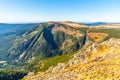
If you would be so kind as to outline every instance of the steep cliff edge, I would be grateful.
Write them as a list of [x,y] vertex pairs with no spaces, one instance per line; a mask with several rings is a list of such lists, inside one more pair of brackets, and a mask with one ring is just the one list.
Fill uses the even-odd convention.
[[41,23],[37,26],[33,28],[33,29],[26,32],[20,39],[16,39],[14,42],[14,44],[10,50],[9,48],[9,52],[8,57],[13,63],[20,62],[27,62],[28,60],[32,60],[38,56],[43,57],[50,57],[58,55],[60,55],[73,52],[81,48],[84,35],[84,32],[88,29],[84,24],[84,26],[77,23],[61,22],[47,22],[45,23]]

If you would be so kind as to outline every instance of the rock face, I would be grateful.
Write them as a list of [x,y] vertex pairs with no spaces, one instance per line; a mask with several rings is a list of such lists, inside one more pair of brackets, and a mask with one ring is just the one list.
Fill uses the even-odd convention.
[[63,54],[66,53],[70,53],[74,51],[79,49],[80,48],[82,43],[82,39],[84,35],[84,31],[80,31],[79,29],[73,28],[76,26],[82,28],[87,27],[81,27],[82,25],[76,23],[72,23],[68,24],[70,23],[54,22],[50,22],[46,23],[41,23],[37,26],[35,27],[31,30],[25,33],[21,38],[16,40],[14,43],[13,47],[9,50],[9,55],[7,56],[11,59],[9,60],[15,61],[19,61],[17,62],[21,61],[23,62],[33,58],[34,57],[39,56],[43,56],[50,57]]
[[[119,80],[120,78],[120,39],[118,39],[112,38],[108,40],[100,43],[94,43],[91,45],[85,45],[79,52],[75,54],[73,58],[71,59],[66,63],[60,63],[55,67],[53,67],[49,69],[45,72],[39,73],[37,75],[26,77],[22,80],[114,80]],[[92,50],[91,48],[92,46]]]

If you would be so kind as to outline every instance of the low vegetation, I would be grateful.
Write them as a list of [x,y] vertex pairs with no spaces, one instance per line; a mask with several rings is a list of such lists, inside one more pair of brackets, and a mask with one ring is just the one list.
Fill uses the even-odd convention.
[[27,72],[26,71],[22,71],[10,70],[0,70],[0,80],[19,80],[25,76],[26,74],[27,76]]
[[90,31],[88,32],[100,32],[108,34],[108,37],[105,39],[116,38],[120,38],[120,35],[119,37],[120,33],[120,29],[118,28],[119,29],[109,28],[105,28],[101,29],[97,28],[92,28],[88,30]]
[[29,71],[37,72],[41,71],[45,71],[49,68],[53,66],[53,67],[57,65],[59,63],[67,62],[68,60],[72,58],[74,54],[75,53],[77,53],[75,52],[73,53],[65,54],[64,54],[60,56],[56,56],[49,58],[45,58],[43,59],[39,57],[40,58],[37,57],[31,62],[29,66],[26,66],[26,69]]
[[88,34],[87,32],[87,37],[93,41],[94,42],[99,42],[104,40],[108,35],[109,34],[104,33],[96,32],[98,33],[93,32],[89,32]]
[[[41,79],[50,80],[48,79],[56,80],[54,79],[61,80],[119,80],[120,78],[120,48],[120,39],[117,39],[113,38],[106,41],[99,43],[98,43],[95,45],[90,45],[91,48],[92,46],[92,52],[91,52],[89,47],[87,47],[85,51],[81,51],[80,49],[80,53],[74,55],[74,56],[66,65],[61,67],[62,66],[58,65],[51,70],[51,71],[49,70],[45,72],[40,72],[35,75],[29,76],[28,75],[25,79],[24,77],[23,80],[36,79]],[[86,60],[82,61],[84,62],[80,62],[76,64],[74,64],[78,61],[82,59],[79,59],[85,56],[83,55],[87,55],[85,57]],[[76,56],[77,58],[74,57]]]

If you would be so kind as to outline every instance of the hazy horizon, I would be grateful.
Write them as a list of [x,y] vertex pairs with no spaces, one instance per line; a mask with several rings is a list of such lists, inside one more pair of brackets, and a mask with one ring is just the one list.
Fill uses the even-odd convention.
[[119,6],[120,0],[0,0],[0,12],[1,10],[0,17],[0,23],[35,23],[51,21],[70,21],[83,23],[85,22],[89,23],[88,22],[92,23],[93,22],[112,22],[119,23],[120,21],[120,9],[119,11],[120,5]]
[[37,23],[35,24],[39,23],[37,24],[41,23],[48,22],[69,22],[82,23],[80,24],[84,23],[82,24],[88,24],[101,23],[108,23],[108,24],[110,23],[113,24],[111,23],[115,24],[113,23],[120,24],[120,22],[98,22],[100,21],[96,22],[92,21],[94,22],[90,21],[92,22],[84,22],[72,21],[35,21],[37,22],[33,21],[23,21],[25,22],[20,21],[16,22],[18,21],[15,22],[0,22],[0,24],[32,24]]

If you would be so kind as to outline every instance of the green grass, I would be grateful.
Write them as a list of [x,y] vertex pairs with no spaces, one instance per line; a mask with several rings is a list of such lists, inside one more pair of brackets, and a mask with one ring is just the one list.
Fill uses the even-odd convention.
[[[43,71],[44,72],[45,71],[52,66],[55,66],[59,63],[67,62],[68,61],[72,58],[74,54],[78,52],[79,51],[75,51],[75,52],[67,54],[64,54],[60,56],[56,56],[48,58],[43,58],[45,59],[41,58],[36,57],[36,58],[28,64],[30,65],[25,68],[29,71],[32,71],[36,73],[36,72]],[[42,64],[39,64],[40,61],[44,61],[41,63],[45,65],[41,68],[40,69],[41,65]],[[40,56],[39,55],[39,57],[40,57]]]
[[46,71],[49,67],[54,66],[55,66],[59,63],[67,62],[68,60],[72,58],[74,53],[69,53],[71,54],[64,54],[60,56],[57,56],[49,58],[45,61],[44,66],[41,70],[42,71]]
[[90,29],[89,32],[101,32],[109,34],[108,35],[107,39],[112,38],[120,38],[120,29],[114,29],[110,28],[112,29]]

